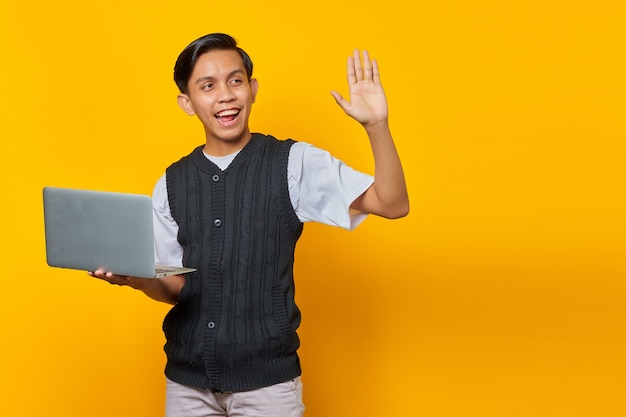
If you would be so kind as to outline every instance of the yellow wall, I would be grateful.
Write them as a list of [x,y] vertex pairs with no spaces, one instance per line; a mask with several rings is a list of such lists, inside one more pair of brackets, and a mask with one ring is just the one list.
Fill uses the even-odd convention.
[[297,296],[305,318],[301,330],[306,404],[308,417],[453,416],[626,416],[626,299],[624,166],[626,127],[626,4],[621,0],[408,1],[216,2],[38,0],[23,2],[5,0],[0,4],[1,162],[2,265],[10,264],[2,279],[0,359],[0,416],[158,416],[163,408],[163,338],[159,327],[167,308],[127,288],[112,287],[83,273],[48,268],[45,263],[41,194],[44,184],[148,194],[167,165],[203,141],[199,123],[178,110],[171,75],[175,57],[189,41],[214,30],[232,33],[252,55],[261,87],[251,123],[254,130],[312,142],[365,171],[373,168],[367,142],[359,126],[344,116],[328,92],[333,88],[345,92],[344,61],[354,47],[369,49],[379,60],[391,110],[392,127],[406,168],[412,204],[410,217],[392,222],[372,217],[354,233],[308,224],[297,255]]

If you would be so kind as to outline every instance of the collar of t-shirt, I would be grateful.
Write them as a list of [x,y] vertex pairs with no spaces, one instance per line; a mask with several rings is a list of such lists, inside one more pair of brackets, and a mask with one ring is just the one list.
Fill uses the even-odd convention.
[[203,151],[204,156],[209,160],[215,164],[223,171],[227,169],[230,164],[241,150],[239,150],[231,154],[224,156],[215,156],[209,155]]

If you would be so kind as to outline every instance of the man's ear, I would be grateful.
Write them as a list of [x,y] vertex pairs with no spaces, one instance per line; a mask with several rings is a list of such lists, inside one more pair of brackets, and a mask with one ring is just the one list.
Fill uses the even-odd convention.
[[257,79],[253,78],[249,82],[252,94],[252,103],[254,103],[256,99],[257,91],[258,93],[259,84]]
[[192,106],[190,98],[185,94],[179,94],[177,97],[178,104],[181,109],[187,114],[190,116],[194,116],[195,115],[195,111]]

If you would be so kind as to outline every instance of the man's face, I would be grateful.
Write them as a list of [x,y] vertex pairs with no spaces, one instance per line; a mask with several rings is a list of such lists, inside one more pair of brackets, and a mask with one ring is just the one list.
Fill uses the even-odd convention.
[[178,101],[180,106],[189,115],[197,115],[204,125],[207,141],[207,150],[214,154],[227,154],[237,150],[247,143],[251,136],[248,124],[252,104],[255,100],[258,84],[255,78],[249,81],[241,58],[237,51],[231,50],[212,50],[199,57],[188,82],[188,94],[179,94]]

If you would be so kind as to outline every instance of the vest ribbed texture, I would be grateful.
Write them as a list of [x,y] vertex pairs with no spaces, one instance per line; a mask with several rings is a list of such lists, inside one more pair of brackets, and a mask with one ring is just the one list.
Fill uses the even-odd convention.
[[296,330],[300,323],[300,313],[294,301],[293,262],[296,243],[302,232],[302,225],[294,211],[289,198],[287,175],[288,155],[293,141],[279,141],[270,136],[254,134],[251,140],[240,152],[226,170],[222,171],[204,156],[200,147],[168,168],[166,175],[170,209],[179,227],[178,239],[183,248],[183,265],[196,268],[196,272],[188,274],[178,302],[166,316],[163,326],[167,341],[165,347],[167,357],[166,374],[172,381],[218,392],[250,390],[275,384],[297,377],[301,371],[296,349],[300,346]]

